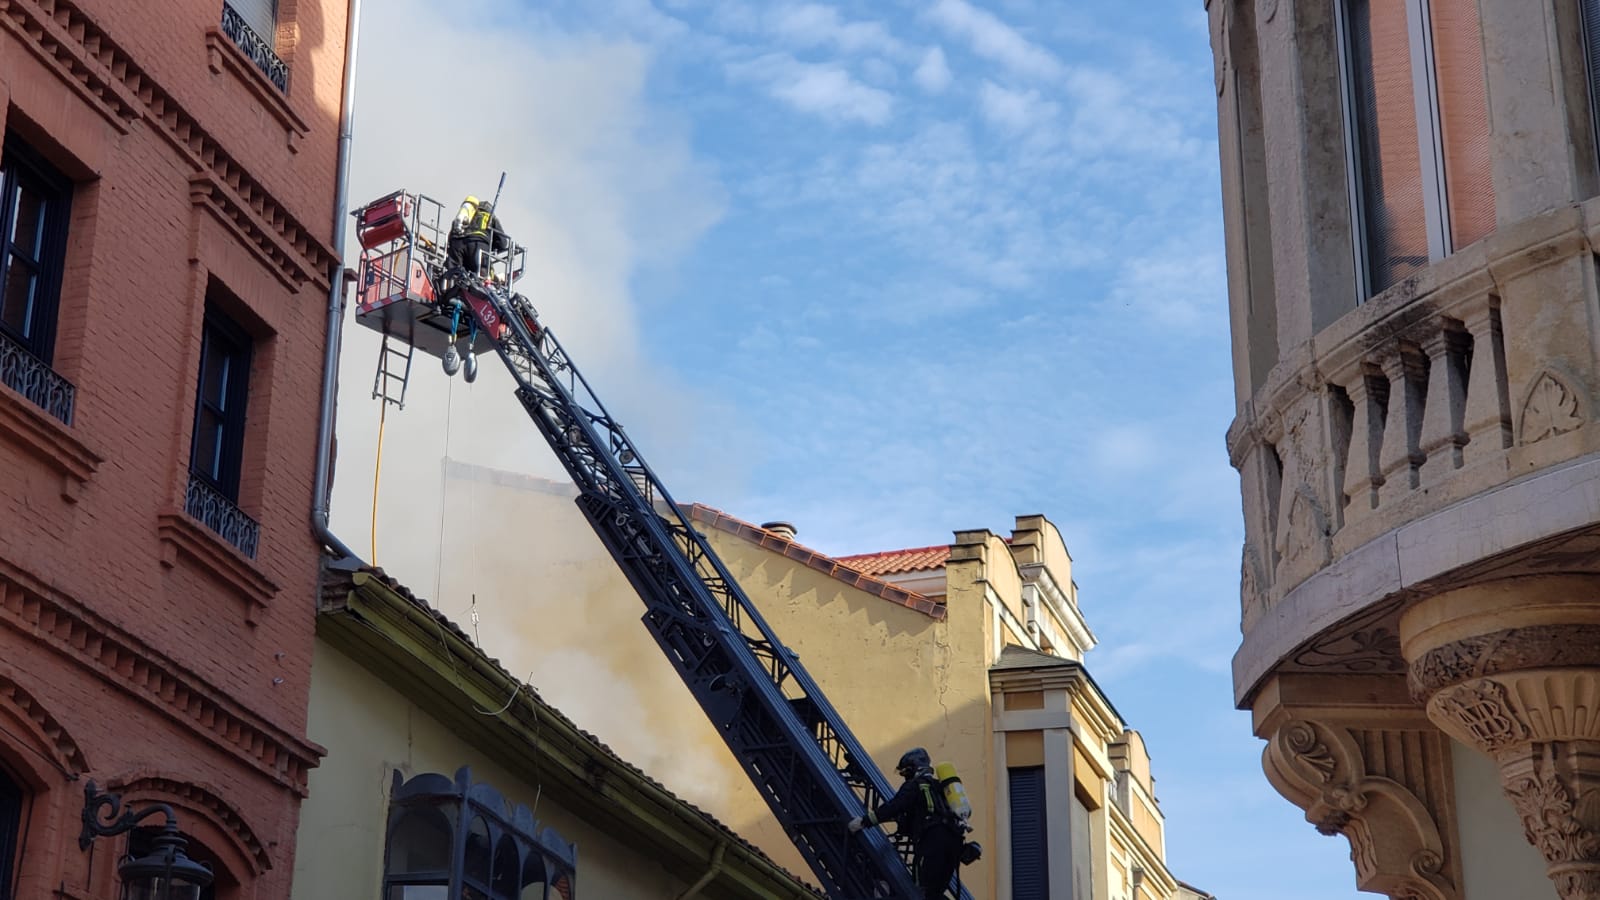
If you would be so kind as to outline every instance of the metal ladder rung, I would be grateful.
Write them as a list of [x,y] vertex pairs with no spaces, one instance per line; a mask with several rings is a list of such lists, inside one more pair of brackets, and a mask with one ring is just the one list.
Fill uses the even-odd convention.
[[[412,345],[404,341],[392,340],[390,335],[385,333],[374,379],[373,397],[403,409],[414,350]],[[396,348],[396,344],[404,348],[403,352]]]

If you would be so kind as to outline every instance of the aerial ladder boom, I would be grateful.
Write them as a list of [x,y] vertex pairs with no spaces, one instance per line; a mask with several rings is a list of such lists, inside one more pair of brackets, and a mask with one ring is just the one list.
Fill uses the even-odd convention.
[[[489,342],[517,384],[515,394],[578,488],[577,504],[646,606],[643,622],[826,890],[836,900],[920,897],[907,863],[910,848],[873,827],[851,835],[844,823],[892,794],[892,788],[795,655],[785,647],[706,541],[679,508],[619,423],[607,411],[554,335],[540,324],[531,303],[510,289],[523,268],[521,247],[497,254],[486,277],[471,276],[445,259],[442,206],[423,195],[397,192],[355,211],[363,250],[358,282],[358,321],[423,352],[445,358],[464,342],[469,358],[477,340]],[[972,900],[955,882],[952,895]]]

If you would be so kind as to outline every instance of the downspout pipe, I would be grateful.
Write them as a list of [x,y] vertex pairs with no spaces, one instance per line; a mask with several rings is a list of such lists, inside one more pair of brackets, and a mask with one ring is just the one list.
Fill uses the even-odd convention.
[[699,879],[674,898],[674,900],[690,900],[698,895],[723,869],[725,853],[728,845],[726,840],[722,840],[717,843],[712,853],[709,868],[703,873]]
[[[330,265],[325,349],[317,441],[312,530],[318,541],[339,559],[358,559],[355,553],[329,530],[331,455],[339,353],[341,343],[344,306],[343,262],[337,258]],[[348,216],[348,183],[353,127],[356,64],[358,47],[361,0],[348,0],[347,25],[332,231],[332,244],[336,257],[341,257],[344,251],[346,220]]]

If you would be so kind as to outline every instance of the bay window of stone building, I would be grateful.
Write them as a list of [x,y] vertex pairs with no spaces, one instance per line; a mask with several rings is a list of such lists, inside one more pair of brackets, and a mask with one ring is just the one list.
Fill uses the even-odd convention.
[[1423,267],[1487,235],[1494,225],[1494,197],[1490,178],[1489,137],[1482,48],[1476,0],[1339,0],[1335,7],[1340,40],[1350,195],[1356,221],[1354,230],[1358,290],[1363,299],[1388,288]]

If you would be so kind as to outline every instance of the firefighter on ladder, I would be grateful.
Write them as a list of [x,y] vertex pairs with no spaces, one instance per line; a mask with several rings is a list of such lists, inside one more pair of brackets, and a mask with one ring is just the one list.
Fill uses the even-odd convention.
[[906,751],[895,768],[904,780],[896,795],[863,816],[852,818],[847,826],[851,834],[891,819],[896,822],[897,832],[909,836],[915,845],[914,877],[926,900],[940,900],[946,896],[946,889],[960,864],[976,860],[976,843],[963,845],[965,822],[949,805],[926,750],[920,747]]

